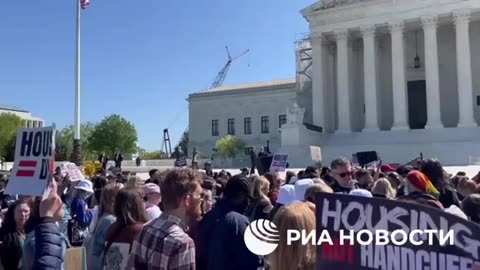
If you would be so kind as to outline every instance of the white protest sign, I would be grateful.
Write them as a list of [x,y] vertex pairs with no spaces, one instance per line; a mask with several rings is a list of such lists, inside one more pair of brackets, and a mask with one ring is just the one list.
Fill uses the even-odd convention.
[[288,159],[288,154],[275,154],[272,160],[271,166],[270,167],[270,171],[275,172],[283,172],[286,170]]
[[67,173],[69,177],[69,179],[70,181],[75,182],[80,180],[85,179],[82,172],[81,171],[74,163],[66,162],[67,163],[62,163],[60,166],[62,176],[65,177]]
[[311,159],[314,161],[322,161],[322,155],[321,148],[316,146],[310,146]]
[[41,196],[48,183],[52,176],[54,163],[55,145],[55,126],[41,128],[25,128],[18,131],[16,143],[14,166],[5,192],[9,194]]

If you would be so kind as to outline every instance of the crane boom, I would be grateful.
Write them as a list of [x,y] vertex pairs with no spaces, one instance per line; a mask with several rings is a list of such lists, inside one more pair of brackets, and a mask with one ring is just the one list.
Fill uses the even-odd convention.
[[209,89],[215,88],[221,86],[223,83],[227,75],[232,62],[238,59],[247,54],[250,50],[248,49],[237,56],[233,57],[231,57],[230,53],[227,46],[226,47],[226,48],[228,59],[227,63],[224,66],[219,72],[217,76]]
[[[216,77],[210,88],[200,92],[205,92],[211,89],[218,87],[222,85],[227,75],[231,65],[233,61],[234,61],[242,57],[250,52],[249,48],[240,54],[234,57],[232,57],[229,50],[227,46],[225,46],[227,54],[228,59],[227,62],[219,72]],[[168,130],[173,124],[177,122],[178,118],[180,116],[179,114],[169,126],[168,128],[164,129],[164,139],[162,142],[162,152],[165,146],[165,153],[167,153],[167,156],[170,156],[171,152],[170,138],[169,137]],[[187,132],[188,130],[188,126],[186,130]]]

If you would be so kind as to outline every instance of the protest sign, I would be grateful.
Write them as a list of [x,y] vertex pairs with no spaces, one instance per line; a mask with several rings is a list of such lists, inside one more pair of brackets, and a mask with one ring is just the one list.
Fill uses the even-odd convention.
[[274,154],[270,167],[270,171],[275,172],[283,172],[286,170],[288,159],[288,154]]
[[183,167],[187,166],[187,161],[185,156],[181,156],[183,157],[179,157],[176,161],[175,159],[174,166],[177,167]]
[[322,155],[321,148],[316,146],[310,146],[311,159],[314,161],[322,161]]
[[29,195],[40,196],[43,192],[52,176],[54,164],[55,144],[55,126],[41,128],[25,128],[18,131],[16,143],[14,166],[6,190],[7,194]]
[[75,182],[80,180],[85,179],[82,172],[81,171],[74,163],[66,162],[67,163],[63,163],[60,165],[61,171],[62,176],[64,177],[68,174],[70,181]]
[[[317,269],[340,269],[363,270],[385,269],[398,270],[430,269],[445,270],[470,270],[474,262],[479,261],[480,235],[480,226],[467,220],[432,207],[401,201],[336,194],[318,193],[316,202],[317,238],[321,240],[324,236],[323,230],[331,237],[331,242],[317,245]],[[400,240],[406,238],[396,233],[404,231],[409,237],[405,243],[391,242],[387,244],[377,244],[380,238],[377,233],[382,230],[387,231],[392,234],[388,238]],[[433,241],[424,241],[420,245],[418,241],[427,239],[426,234],[417,234],[428,230],[437,231],[451,234],[451,242],[442,242],[441,233],[431,237]],[[368,236],[364,231],[370,231],[373,235],[373,241],[367,245],[362,242]],[[352,233],[353,244],[344,236],[351,233]]]

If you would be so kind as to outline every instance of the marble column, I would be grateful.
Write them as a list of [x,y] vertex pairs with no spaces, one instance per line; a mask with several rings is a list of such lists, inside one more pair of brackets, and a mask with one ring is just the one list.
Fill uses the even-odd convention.
[[389,23],[389,27],[391,35],[392,51],[392,75],[393,97],[394,121],[392,129],[394,130],[409,129],[407,118],[407,105],[406,82],[406,71],[404,49],[404,21],[400,21]]
[[348,30],[343,30],[339,31],[336,31],[335,34],[337,45],[337,98],[338,128],[337,132],[350,132],[351,128],[350,105],[350,79],[349,72],[348,49],[348,39],[349,35]]
[[370,26],[366,27],[361,27],[361,31],[363,39],[364,65],[364,85],[365,107],[365,127],[364,131],[378,131],[378,118],[377,95],[377,82],[376,67],[375,44],[375,26]]
[[457,64],[457,78],[458,84],[459,106],[459,120],[458,127],[470,127],[477,126],[473,114],[473,98],[472,75],[471,61],[470,38],[469,34],[470,14],[469,10],[463,11],[455,11],[453,14],[454,21],[456,29],[456,42]]
[[326,124],[325,115],[325,86],[324,81],[325,75],[324,64],[325,60],[323,36],[321,33],[313,33],[311,37],[312,49],[312,101],[313,123],[315,125],[323,128],[325,133]]
[[426,85],[427,111],[427,121],[426,128],[444,128],[441,119],[440,97],[439,78],[438,47],[437,42],[437,32],[438,16],[427,16],[421,18],[424,31],[425,43],[425,63]]

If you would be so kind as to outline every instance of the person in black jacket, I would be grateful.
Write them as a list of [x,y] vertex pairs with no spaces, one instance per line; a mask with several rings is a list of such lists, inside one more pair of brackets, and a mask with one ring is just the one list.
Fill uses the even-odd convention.
[[345,158],[339,158],[334,160],[331,164],[332,175],[336,181],[330,186],[334,193],[348,194],[351,190],[360,188],[357,183],[357,182],[352,179],[353,174],[352,172],[352,168],[351,164],[349,160]]
[[195,247],[197,254],[196,270],[257,270],[260,265],[259,257],[249,251],[244,242],[244,233],[250,222],[248,218],[243,214],[248,207],[250,199],[251,183],[242,175],[235,175],[227,182],[223,196],[216,204],[214,208],[203,217],[198,226],[198,245]]
[[438,199],[446,209],[452,205],[460,206],[460,201],[457,194],[456,190],[446,183],[446,179],[448,178],[445,174],[445,172],[441,164],[438,160],[434,159],[429,159],[422,162],[420,171],[426,175],[430,180],[435,187],[441,193]]
[[39,223],[35,228],[35,262],[33,266],[33,270],[61,270],[64,260],[62,252],[62,244],[63,238],[59,230],[59,227],[54,223],[59,220],[60,220],[63,215],[63,203],[57,193],[57,186],[55,181],[52,181],[52,188],[48,197],[40,202],[39,212],[40,218]]
[[24,227],[30,215],[30,208],[29,201],[25,199],[15,201],[12,205],[10,205],[6,214],[0,230],[0,261],[4,269],[22,269],[23,243],[24,245],[25,236]]

